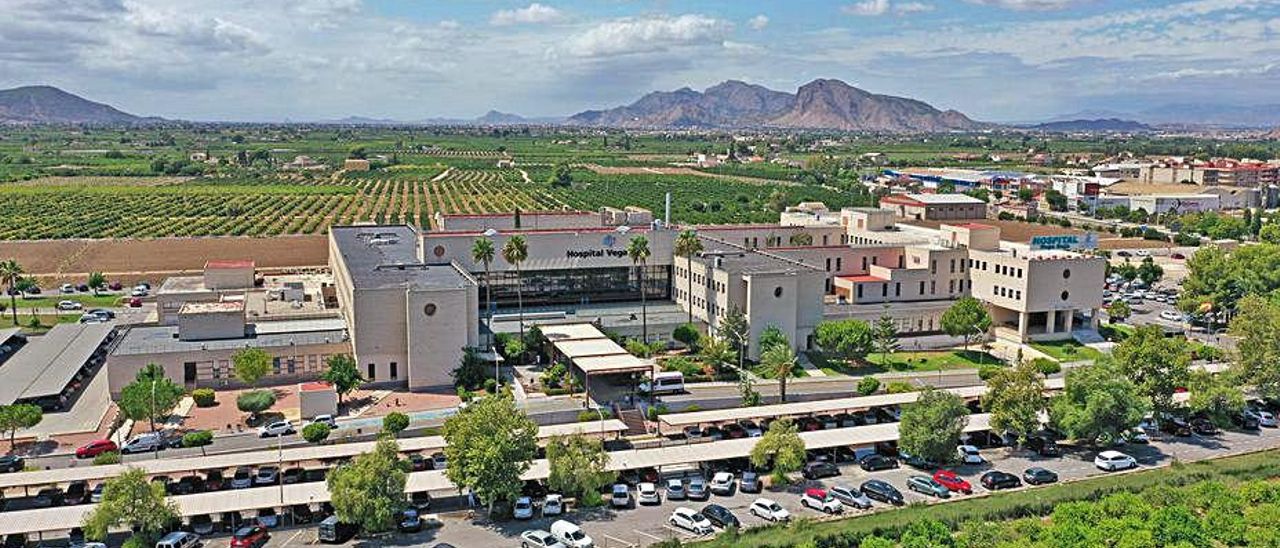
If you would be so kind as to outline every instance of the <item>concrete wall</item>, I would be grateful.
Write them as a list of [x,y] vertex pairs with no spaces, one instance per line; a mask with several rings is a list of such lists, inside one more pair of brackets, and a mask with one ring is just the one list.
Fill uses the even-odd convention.
[[398,381],[407,379],[409,389],[414,390],[447,387],[453,383],[450,373],[460,362],[464,348],[479,345],[476,287],[472,286],[465,289],[410,289],[406,291],[405,321],[407,325],[407,360],[399,362]]
[[254,287],[254,268],[250,266],[243,267],[206,269],[204,273],[204,286],[209,289],[249,289]]
[[[375,289],[356,289],[353,293],[353,303],[350,309],[349,333],[354,343],[354,355],[362,375],[370,382],[378,383],[390,380],[390,363],[395,362],[401,370],[397,376],[400,382],[404,380],[404,370],[408,363],[405,289],[398,287]],[[370,364],[374,373],[370,376]]]
[[[188,388],[206,387],[218,389],[245,387],[234,376],[231,356],[241,348],[206,350],[138,355],[109,355],[107,359],[108,385],[113,398],[118,398],[122,389],[135,380],[138,371],[151,362],[160,365],[165,371],[166,376],[182,386],[185,382],[185,363],[192,362],[196,363],[197,377],[194,384],[186,384]],[[259,383],[262,387],[317,379],[326,367],[325,361],[329,355],[352,353],[349,341],[334,341],[325,344],[261,348],[273,357],[280,357],[287,362],[290,357],[294,359],[294,373],[288,373],[287,363],[282,363],[281,371],[278,375],[272,370]]]
[[183,340],[199,340],[232,339],[245,337],[245,323],[244,310],[240,309],[221,312],[207,312],[179,314],[178,321],[179,336]]

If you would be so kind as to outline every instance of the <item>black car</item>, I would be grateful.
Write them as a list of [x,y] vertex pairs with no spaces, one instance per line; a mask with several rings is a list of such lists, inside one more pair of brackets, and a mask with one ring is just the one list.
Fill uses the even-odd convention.
[[1160,431],[1180,437],[1188,437],[1192,435],[1192,430],[1189,424],[1184,420],[1178,417],[1168,417],[1160,422]]
[[701,513],[714,525],[727,529],[740,527],[740,522],[736,516],[729,510],[725,507],[717,504],[710,504],[702,508]]
[[1242,430],[1253,431],[1260,430],[1260,422],[1256,417],[1242,412],[1241,414],[1233,415],[1232,420],[1235,425]]
[[422,519],[417,510],[413,508],[409,508],[402,511],[397,519],[398,530],[402,532],[418,532],[422,530]]
[[859,463],[860,467],[865,471],[874,471],[898,468],[899,465],[897,459],[876,454],[864,456]]
[[408,460],[411,471],[423,471],[431,469],[431,461],[425,456],[419,453],[416,453],[409,455]]
[[421,511],[424,511],[429,509],[431,502],[431,498],[428,492],[424,491],[418,491],[410,494],[410,503],[416,508]]
[[0,472],[15,472],[22,471],[25,467],[25,461],[21,456],[13,455],[0,456]]
[[802,471],[802,476],[808,480],[814,480],[823,478],[839,476],[841,471],[834,464],[827,462],[812,462],[805,465]]
[[204,486],[206,491],[216,491],[224,489],[227,486],[221,470],[209,470],[204,473]]
[[860,485],[860,491],[870,499],[894,505],[900,505],[904,504],[904,499],[902,493],[894,487],[888,483],[880,480],[869,480]]
[[1033,436],[1028,439],[1028,447],[1039,455],[1042,456],[1052,457],[1061,456],[1062,452],[1061,448],[1051,439],[1045,436]]
[[1195,434],[1211,436],[1219,434],[1219,430],[1215,423],[1210,419],[1201,417],[1192,419],[1190,423],[1192,430]]
[[1023,483],[1017,476],[998,470],[992,470],[982,475],[980,479],[983,486],[989,490],[995,490],[1019,487]]
[[63,491],[55,487],[51,487],[39,491],[33,500],[32,505],[36,508],[46,508],[63,505],[65,498]]
[[292,467],[284,470],[281,474],[281,480],[283,484],[295,484],[301,482],[304,473],[304,469],[299,467]]
[[294,524],[302,524],[311,523],[314,519],[314,514],[308,504],[296,504],[291,507],[291,512]]
[[1058,481],[1058,474],[1042,467],[1033,467],[1026,469],[1023,473],[1023,480],[1030,485],[1039,485],[1043,484],[1054,483]]
[[68,486],[64,495],[64,502],[68,505],[76,505],[89,502],[90,490],[87,481],[73,481]]
[[314,482],[325,481],[329,468],[308,468],[303,472],[301,482]]

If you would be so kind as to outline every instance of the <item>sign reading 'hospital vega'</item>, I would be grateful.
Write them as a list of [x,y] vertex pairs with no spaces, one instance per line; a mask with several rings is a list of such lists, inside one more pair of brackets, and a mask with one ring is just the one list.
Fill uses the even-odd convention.
[[627,251],[620,249],[570,249],[566,251],[566,258],[599,258],[603,257],[618,258],[622,258],[627,256]]

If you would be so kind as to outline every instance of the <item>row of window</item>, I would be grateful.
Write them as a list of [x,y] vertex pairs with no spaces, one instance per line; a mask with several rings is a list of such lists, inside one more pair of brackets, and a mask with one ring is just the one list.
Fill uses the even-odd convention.
[[1022,291],[1000,286],[993,286],[993,292],[994,294],[1001,297],[1011,298],[1017,300],[1021,300],[1022,295]]
[[[293,375],[301,373],[318,373],[323,370],[328,359],[328,355],[322,354],[318,355],[307,355],[276,357],[272,357],[272,368],[268,375]],[[234,377],[234,367],[230,360],[218,360],[212,363],[209,378],[216,379],[229,379]],[[189,368],[195,367],[198,362],[188,362],[183,365]]]
[[[997,264],[991,270],[997,274],[1021,279],[1023,276],[1023,269],[1005,265]],[[990,266],[987,261],[980,261],[973,259],[969,259],[970,267],[985,271],[988,271]],[[1065,275],[1069,278],[1069,273]]]
[[[972,281],[951,279],[948,284],[948,294],[953,295],[959,292],[963,293],[967,286],[970,290]],[[928,282],[928,295],[936,295],[937,291],[937,283],[935,279]],[[864,296],[864,289],[868,284],[856,284],[856,298],[861,300]],[[893,297],[901,297],[902,293],[901,288],[901,282],[894,282]],[[881,297],[889,297],[889,283],[881,283]],[[926,293],[925,288],[926,281],[919,280],[918,295],[923,297]]]

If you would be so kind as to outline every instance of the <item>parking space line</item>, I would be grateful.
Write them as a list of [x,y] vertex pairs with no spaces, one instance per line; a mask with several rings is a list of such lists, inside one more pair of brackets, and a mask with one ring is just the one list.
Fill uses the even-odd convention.
[[293,545],[296,538],[304,532],[310,529],[303,528],[298,530],[284,543],[287,545]]
[[648,533],[640,530],[632,530],[636,533],[643,536],[648,537],[653,540],[658,541],[662,541],[667,539],[654,535]]

